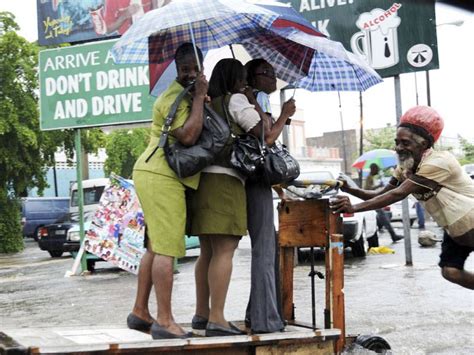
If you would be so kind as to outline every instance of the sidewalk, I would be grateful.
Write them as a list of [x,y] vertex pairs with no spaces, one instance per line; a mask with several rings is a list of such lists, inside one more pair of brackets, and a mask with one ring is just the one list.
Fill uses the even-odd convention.
[[[421,248],[417,242],[418,229],[411,228],[413,261],[413,266],[405,266],[404,241],[393,244],[386,233],[380,234],[380,245],[385,245],[395,250],[395,254],[369,255],[365,258],[354,259],[348,255],[345,261],[345,297],[346,329],[348,334],[373,334],[381,336],[389,342],[395,354],[473,354],[474,348],[474,293],[444,280],[437,265],[440,248],[440,242],[434,248]],[[16,329],[26,334],[33,328],[49,329],[67,327],[86,329],[91,327],[114,328],[125,328],[125,320],[133,305],[136,286],[136,276],[101,263],[97,263],[97,272],[93,276],[64,278],[64,274],[72,265],[73,260],[69,257],[53,259],[45,252],[39,250],[36,243],[29,241],[24,252],[13,256],[0,255],[0,331]],[[249,292],[250,260],[250,241],[244,236],[235,255],[234,269],[226,306],[226,316],[228,320],[243,320]],[[189,323],[194,312],[195,295],[193,269],[198,250],[192,250],[179,266],[180,273],[175,276],[173,299],[175,319],[180,323]],[[308,264],[295,267],[295,287],[294,291],[296,320],[311,323],[311,294]],[[316,319],[318,327],[323,327],[323,280],[316,279]],[[431,221],[426,226],[441,236],[441,231]],[[472,256],[465,265],[467,269],[474,270],[474,260]],[[322,261],[317,261],[315,270],[324,271],[324,265]],[[156,311],[155,302],[152,298],[151,306],[152,312]],[[401,225],[396,223],[397,233],[402,233]]]

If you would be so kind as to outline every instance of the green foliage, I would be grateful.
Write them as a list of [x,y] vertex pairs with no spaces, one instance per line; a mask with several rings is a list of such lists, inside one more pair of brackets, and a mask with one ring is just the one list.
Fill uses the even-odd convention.
[[20,221],[21,217],[20,208],[20,204],[17,199],[9,198],[5,192],[0,190],[0,211],[2,211],[0,214],[0,253],[9,253],[18,252],[24,249],[23,238],[21,231],[21,226]]
[[[19,29],[12,14],[7,12],[0,12],[0,212],[0,252],[10,252],[23,249],[23,242],[21,232],[19,208],[14,207],[16,198],[20,196],[26,196],[29,189],[36,187],[40,195],[47,185],[45,174],[48,166],[54,165],[54,154],[60,146],[65,150],[67,155],[71,158],[74,152],[74,135],[72,130],[66,131],[59,131],[41,132],[39,124],[38,99],[37,95],[38,89],[38,59],[39,47],[34,43],[30,43],[15,32]],[[104,134],[99,130],[91,130],[84,140],[88,152],[97,151],[98,147],[105,144]]]
[[464,156],[460,161],[461,165],[467,164],[474,163],[474,145],[464,138],[460,136],[459,137],[459,138],[462,150],[464,154]]
[[107,176],[112,172],[126,178],[131,178],[135,162],[146,148],[149,141],[150,130],[147,128],[137,128],[132,130],[122,129],[114,131],[107,137],[106,149],[107,159],[105,163],[105,172]]
[[392,126],[388,126],[378,130],[374,130],[366,131],[364,148],[364,152],[366,152],[375,149],[388,149],[395,150],[395,144],[394,142],[396,134],[396,127]]

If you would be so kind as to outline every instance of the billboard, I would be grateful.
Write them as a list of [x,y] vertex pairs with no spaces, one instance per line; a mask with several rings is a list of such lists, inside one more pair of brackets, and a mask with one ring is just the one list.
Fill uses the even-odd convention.
[[130,27],[132,23],[149,11],[156,8],[166,5],[171,0],[37,0],[38,28],[38,41],[40,45],[52,45],[67,42],[71,43],[113,38],[121,35]]
[[437,44],[434,0],[403,1],[375,0],[293,0],[289,1],[279,0],[290,4],[302,15],[331,39],[342,43],[346,49],[361,57],[383,77],[388,77],[403,73],[425,70],[438,69],[439,65]]
[[117,40],[111,40],[41,51],[39,57],[40,101],[40,130],[48,130],[89,127],[152,121],[152,108],[155,98],[149,95],[149,69],[148,64],[116,65],[109,51]]

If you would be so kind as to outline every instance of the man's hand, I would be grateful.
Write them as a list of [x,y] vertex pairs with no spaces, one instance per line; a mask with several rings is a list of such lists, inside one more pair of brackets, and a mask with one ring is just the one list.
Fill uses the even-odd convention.
[[349,197],[345,196],[334,196],[329,199],[329,203],[331,210],[332,208],[333,213],[354,213],[354,209],[350,201]]
[[340,187],[340,190],[344,192],[350,192],[351,188],[348,185],[347,180],[343,177],[340,176],[336,179],[342,183]]

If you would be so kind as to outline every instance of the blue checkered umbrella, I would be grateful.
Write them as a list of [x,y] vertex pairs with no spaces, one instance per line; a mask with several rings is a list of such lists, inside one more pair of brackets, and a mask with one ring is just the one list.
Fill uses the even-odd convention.
[[[303,45],[307,48],[314,49],[314,52],[309,53],[311,60],[311,65],[308,75],[301,79],[294,82],[288,82],[296,87],[305,89],[311,91],[364,91],[370,87],[381,82],[381,77],[371,67],[358,57],[346,50],[340,42],[333,41],[323,37],[310,35],[292,27],[280,28],[272,27],[271,31],[279,35],[277,37],[285,38],[293,43],[298,43]],[[252,57],[261,57],[266,58],[272,55],[271,48],[261,46],[258,42],[250,40],[244,40],[242,44]]]
[[[245,40],[253,40],[260,46],[265,46],[272,54],[264,58],[273,58],[270,62],[274,67],[278,77],[287,82],[292,82],[300,79],[308,73],[314,50],[296,42],[280,37],[279,33],[269,30],[274,21],[281,16],[277,13],[268,9],[239,0],[175,0],[166,6],[150,11],[134,24],[128,30],[114,46],[111,51],[116,63],[162,63],[173,58],[175,51],[179,45],[185,42],[193,42],[203,51],[222,47],[231,44],[241,43]],[[258,38],[266,38],[266,42],[259,41]]]

